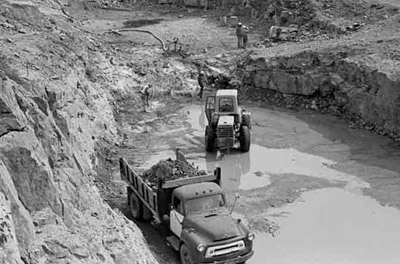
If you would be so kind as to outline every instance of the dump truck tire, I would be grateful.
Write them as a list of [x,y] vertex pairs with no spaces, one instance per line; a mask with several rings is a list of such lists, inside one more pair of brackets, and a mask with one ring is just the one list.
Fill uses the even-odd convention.
[[251,139],[249,127],[245,126],[243,126],[241,127],[240,142],[240,150],[243,152],[248,152],[250,148],[250,145]]
[[194,263],[191,257],[190,252],[185,244],[182,244],[180,248],[180,255],[181,263],[184,264],[194,264]]
[[151,211],[146,207],[143,206],[143,212],[142,219],[145,221],[149,221],[153,219],[153,215]]
[[129,195],[129,208],[133,218],[136,220],[141,220],[143,217],[143,206],[142,202],[139,198],[134,192],[130,192]]
[[215,138],[214,133],[215,135],[213,128],[209,126],[206,126],[205,135],[205,148],[207,152],[213,152],[214,150]]

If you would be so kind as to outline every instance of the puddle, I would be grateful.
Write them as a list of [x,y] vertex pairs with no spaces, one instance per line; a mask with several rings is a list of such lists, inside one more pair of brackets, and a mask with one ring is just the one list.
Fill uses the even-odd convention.
[[223,187],[228,190],[248,190],[256,188],[266,187],[271,183],[270,178],[271,175],[290,174],[304,175],[328,180],[333,182],[338,181],[342,181],[347,182],[346,189],[358,192],[364,188],[368,188],[369,184],[362,180],[354,176],[336,170],[330,167],[336,164],[335,162],[321,157],[301,152],[294,149],[272,149],[252,144],[249,153],[243,153],[233,150],[228,153],[223,154],[221,158],[217,159],[216,153],[206,153],[206,155],[196,154],[192,157],[193,161],[203,167],[210,171],[214,170],[218,165],[222,170]]
[[400,252],[398,248],[400,244],[400,211],[393,208],[381,206],[377,201],[369,197],[363,196],[341,189],[331,188],[312,191],[303,194],[299,200],[282,208],[274,208],[267,213],[267,218],[276,222],[280,227],[275,237],[268,235],[258,234],[255,241],[255,256],[247,262],[251,264],[262,264],[266,263],[273,264],[290,263],[303,264],[332,264],[342,263],[357,264],[391,264],[400,263]]
[[150,25],[158,24],[164,20],[162,19],[141,19],[137,20],[132,20],[123,22],[124,27],[127,28],[135,28]]
[[184,121],[189,124],[194,131],[193,130],[193,135],[203,137],[204,135],[205,128],[208,123],[207,120],[204,110],[204,106],[200,105],[191,105],[190,107],[186,107],[182,112],[186,113],[187,117]]
[[[368,183],[355,176],[340,172],[332,168],[337,162],[311,154],[304,153],[292,148],[286,148],[280,149],[263,147],[252,143],[249,153],[242,153],[236,150],[232,150],[217,160],[216,153],[208,153],[198,156],[196,162],[201,166],[206,167],[208,171],[212,171],[219,165],[222,169],[223,187],[228,190],[247,190],[264,187],[270,185],[270,175],[291,174],[304,175],[328,180],[333,182],[338,181],[342,181],[347,182],[346,188],[349,190],[358,191],[370,187]],[[202,137],[206,126],[207,122],[202,105],[191,105],[183,110],[187,115],[185,122],[189,123],[194,132],[192,134]]]
[[[265,218],[276,223],[280,227],[274,238],[268,234],[258,234],[255,241],[255,255],[246,263],[253,264],[365,264],[395,264],[400,263],[400,252],[397,248],[400,244],[400,211],[393,208],[383,206],[372,198],[361,195],[364,188],[370,188],[369,184],[360,178],[351,174],[356,173],[361,176],[371,173],[370,168],[365,168],[361,165],[345,173],[335,169],[337,164],[334,160],[299,151],[293,148],[267,148],[253,143],[248,153],[232,150],[217,157],[216,153],[205,153],[202,139],[207,121],[201,105],[191,105],[184,110],[187,115],[185,122],[192,128],[187,130],[185,137],[175,138],[186,147],[193,139],[193,135],[198,136],[199,143],[190,149],[198,149],[197,153],[187,153],[188,160],[203,169],[211,171],[219,165],[222,169],[222,185],[226,191],[249,190],[266,187],[271,184],[271,176],[288,175],[302,175],[324,179],[333,182],[345,182],[345,189],[333,188],[321,189],[303,193],[301,197],[294,202],[281,208],[270,208],[265,215],[255,211],[254,217]],[[175,158],[174,150],[161,150],[147,160],[145,165],[150,166],[165,158]],[[320,146],[323,152],[331,146]],[[378,176],[383,170],[376,170]],[[343,157],[347,150],[343,148]],[[309,137],[310,141],[315,138]]]

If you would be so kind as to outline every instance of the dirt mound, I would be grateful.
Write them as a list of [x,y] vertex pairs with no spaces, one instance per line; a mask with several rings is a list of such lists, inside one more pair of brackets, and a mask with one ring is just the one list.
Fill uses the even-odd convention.
[[194,177],[207,174],[204,170],[199,170],[195,167],[189,164],[187,164],[179,160],[173,160],[169,158],[165,160],[160,161],[149,169],[142,173],[142,177],[148,184],[152,186],[156,186],[159,179],[163,181],[173,180],[177,179],[184,178]]

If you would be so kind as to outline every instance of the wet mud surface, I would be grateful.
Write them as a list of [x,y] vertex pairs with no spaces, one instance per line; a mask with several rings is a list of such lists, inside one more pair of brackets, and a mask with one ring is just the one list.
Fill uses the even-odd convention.
[[143,27],[141,26],[153,25],[158,24],[164,20],[162,19],[156,18],[158,19],[142,19],[126,21],[123,23],[124,27],[128,28]]
[[[324,115],[312,113],[296,113],[280,109],[272,109],[249,104],[246,109],[252,113],[252,144],[249,153],[243,153],[233,150],[220,154],[204,152],[204,131],[206,122],[201,101],[192,100],[176,106],[173,111],[167,111],[160,102],[153,102],[154,107],[146,120],[140,120],[133,126],[127,111],[121,111],[120,115],[126,139],[118,155],[128,157],[132,165],[142,169],[150,167],[162,159],[173,157],[175,148],[179,148],[188,155],[188,159],[201,169],[212,170],[218,166],[222,168],[222,184],[227,193],[229,206],[233,202],[235,193],[240,196],[235,208],[235,213],[246,220],[257,235],[255,243],[255,255],[248,263],[304,263],[398,263],[400,256],[394,245],[398,245],[400,206],[396,192],[400,186],[400,152],[393,141],[366,132],[348,128],[345,122]],[[154,252],[162,263],[179,263],[177,254],[163,244],[161,235],[148,223],[138,223]],[[123,190],[124,184],[120,183],[121,193],[114,198],[114,205],[129,216],[126,206],[126,197]],[[163,111],[165,118],[157,117],[157,111]],[[113,178],[118,182],[118,169]]]

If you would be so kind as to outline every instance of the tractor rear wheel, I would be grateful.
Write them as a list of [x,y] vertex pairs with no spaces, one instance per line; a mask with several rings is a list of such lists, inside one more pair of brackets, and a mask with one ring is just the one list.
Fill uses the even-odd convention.
[[249,127],[245,126],[243,126],[241,127],[240,136],[240,150],[243,152],[248,152],[250,148],[250,145],[251,139]]
[[208,126],[206,126],[205,137],[205,147],[207,152],[213,152],[214,150],[215,138],[214,134],[214,129],[212,127]]

